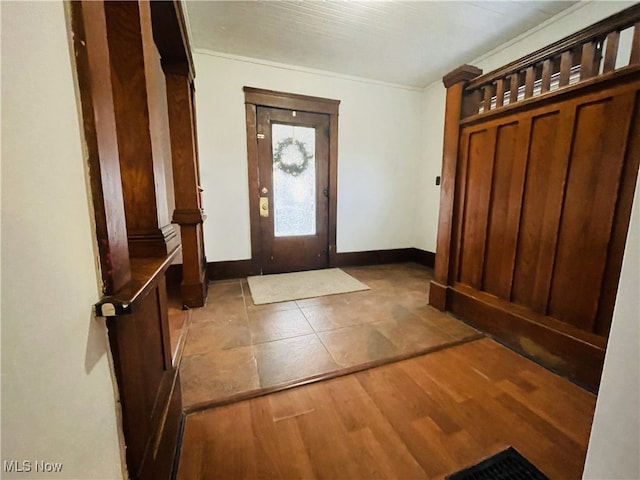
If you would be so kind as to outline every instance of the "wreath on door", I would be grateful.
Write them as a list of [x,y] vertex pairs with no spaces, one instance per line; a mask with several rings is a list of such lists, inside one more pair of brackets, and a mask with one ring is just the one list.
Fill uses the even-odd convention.
[[[289,137],[279,142],[273,154],[273,162],[279,169],[285,173],[293,176],[297,176],[304,172],[307,168],[310,160],[313,156],[313,154],[309,153],[304,142],[302,142],[291,137]],[[293,152],[298,154],[298,160],[290,163],[285,162],[282,157],[283,157],[284,152],[293,147],[294,147],[298,150]]]

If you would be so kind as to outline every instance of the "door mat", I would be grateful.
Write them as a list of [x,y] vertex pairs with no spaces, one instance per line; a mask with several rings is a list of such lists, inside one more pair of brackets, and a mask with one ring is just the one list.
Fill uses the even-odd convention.
[[248,277],[248,282],[252,298],[255,305],[274,303],[337,294],[368,290],[368,286],[338,268],[329,269]]
[[512,447],[509,448],[473,466],[451,475],[444,478],[447,480],[550,480],[524,457]]

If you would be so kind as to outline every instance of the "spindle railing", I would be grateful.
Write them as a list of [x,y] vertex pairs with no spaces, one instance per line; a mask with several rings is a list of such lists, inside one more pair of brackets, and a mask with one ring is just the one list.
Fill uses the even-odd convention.
[[598,23],[494,71],[471,80],[465,87],[462,112],[463,118],[494,111],[519,102],[546,94],[601,76],[611,76],[622,70],[632,73],[640,70],[640,3]]

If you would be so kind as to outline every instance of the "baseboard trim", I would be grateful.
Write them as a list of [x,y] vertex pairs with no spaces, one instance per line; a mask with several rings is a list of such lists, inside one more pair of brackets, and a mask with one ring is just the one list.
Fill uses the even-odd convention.
[[350,252],[338,253],[334,256],[333,261],[331,266],[338,267],[376,265],[391,263],[415,262],[425,266],[433,268],[435,260],[435,253],[415,248],[404,248],[398,249],[379,250],[359,252]]
[[412,261],[412,248],[406,248],[404,249],[380,250],[369,251],[336,253],[331,260],[330,267],[342,267],[357,266],[376,265],[390,263],[399,263]]
[[179,287],[181,283],[182,279],[182,264],[173,264],[168,267],[166,274],[167,287]]
[[199,307],[203,306],[207,296],[207,283],[209,278],[206,271],[202,271],[201,277],[199,282],[183,284],[183,264],[173,264],[168,267],[165,277],[167,288],[173,292],[179,291],[183,304],[189,307]]
[[[435,253],[415,248],[405,248],[401,249],[394,249],[336,253],[332,258],[330,267],[346,267],[376,265],[396,263],[414,262],[430,268],[434,268],[435,258]],[[206,270],[207,274],[207,279],[213,281],[240,278],[261,274],[257,270],[251,259],[227,261],[208,262]],[[167,281],[169,285],[179,285],[182,278],[182,264],[171,265],[167,273]]]
[[[489,335],[510,348],[556,373],[593,392],[597,392],[603,365],[606,346],[605,338],[564,326],[554,319],[530,312],[523,308],[508,303],[483,292],[479,292],[465,286],[458,285],[446,287],[446,309],[472,326]],[[432,281],[431,290],[436,285]]]
[[429,297],[429,304],[435,308],[441,311],[447,311],[447,293],[448,289],[447,286],[441,284],[433,280],[430,282]]
[[207,278],[210,280],[225,280],[229,279],[242,278],[253,275],[257,275],[261,272],[256,272],[254,265],[251,259],[247,259],[245,260],[209,262],[207,264]]
[[412,248],[413,261],[427,267],[434,268],[435,264],[435,253],[433,252],[423,250],[416,248]]

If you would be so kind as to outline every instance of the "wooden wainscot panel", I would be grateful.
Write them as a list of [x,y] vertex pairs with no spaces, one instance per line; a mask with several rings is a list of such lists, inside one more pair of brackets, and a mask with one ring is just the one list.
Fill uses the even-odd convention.
[[[439,221],[435,279],[431,286],[430,303],[440,309],[447,308],[526,355],[592,389],[597,389],[612,316],[640,159],[640,40],[639,6],[634,6],[596,25],[496,71],[469,81],[467,86],[456,92],[448,88],[443,157],[443,187]],[[628,63],[618,55],[618,36],[625,28],[633,28],[634,42]],[[603,38],[607,39],[605,52],[601,51]]]
[[640,91],[636,93],[633,121],[629,131],[628,144],[618,195],[618,203],[613,222],[612,233],[608,251],[608,258],[603,278],[603,282],[594,332],[601,335],[608,336],[612,318],[620,275],[633,199],[640,161],[640,117],[637,112],[640,108]]
[[580,105],[576,118],[574,147],[571,155],[569,172],[566,181],[566,191],[558,242],[549,306],[549,314],[587,331],[593,331],[597,313],[613,223],[635,97],[634,92],[607,97]]
[[552,270],[556,231],[559,222],[567,163],[568,151],[570,147],[573,122],[573,109],[558,111],[533,116],[527,169],[518,238],[519,238],[514,273],[512,300],[516,303],[530,307],[539,313],[545,314],[546,301],[540,303],[540,298],[546,298]]
[[[536,348],[545,348],[551,353],[555,337],[564,338],[555,327],[566,325],[586,333],[608,333],[613,306],[612,290],[616,288],[622,256],[621,243],[626,236],[633,188],[638,168],[638,119],[632,115],[637,105],[639,84],[635,82],[577,96],[571,96],[562,102],[462,127],[454,237],[453,252],[459,256],[451,261],[459,270],[458,281],[478,293],[490,293],[520,311],[518,318],[528,318],[526,328],[531,329],[541,317],[556,321],[537,330],[556,333],[539,336]],[[553,367],[594,388],[597,384],[570,364],[561,362]],[[445,295],[446,285],[433,291],[433,297],[461,304],[460,295]],[[498,133],[494,149],[487,147],[487,134],[497,128]],[[483,236],[485,209],[481,202],[489,203],[486,242]],[[511,318],[512,337],[524,327]],[[493,170],[491,182],[478,180],[489,177],[490,171],[480,172],[477,164]],[[578,358],[569,353],[565,361],[574,362]],[[520,340],[512,339],[511,345],[519,349]],[[602,365],[594,362],[595,372],[600,372]],[[477,281],[478,268],[482,274],[482,282]],[[500,335],[507,335],[506,329],[500,329]],[[608,319],[603,319],[603,311],[608,312]]]
[[[489,210],[483,282],[484,290],[506,300],[510,298],[513,270],[513,264],[515,259],[522,193],[526,163],[526,150],[520,146],[524,144],[528,145],[528,137],[531,123],[526,121],[520,121],[499,126],[495,153],[492,195]],[[525,142],[518,142],[519,138],[524,138]]]
[[179,437],[183,421],[181,391],[179,373],[177,372],[172,378],[171,388],[167,390],[167,386],[163,386],[161,397],[163,408],[155,411],[152,421],[156,428],[151,442],[139,478],[153,480],[171,478],[176,459],[179,454]]
[[477,288],[481,288],[482,275],[489,204],[490,198],[497,133],[496,127],[470,134],[468,138],[469,146],[465,150],[468,156],[466,160],[466,177],[465,188],[466,192],[462,216],[462,225],[459,270],[458,278],[462,282]]
[[178,431],[182,413],[178,372],[172,361],[169,331],[165,274],[178,250],[164,259],[132,259],[133,280],[114,297],[106,297],[96,306],[99,314],[106,315],[106,305],[117,305],[116,311],[125,312],[121,315],[107,316],[107,324],[122,408],[123,426],[127,448],[127,465],[131,478],[152,480],[170,477],[177,446]]

